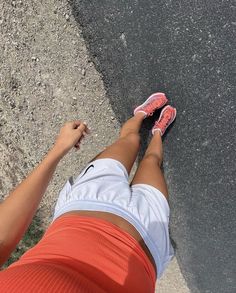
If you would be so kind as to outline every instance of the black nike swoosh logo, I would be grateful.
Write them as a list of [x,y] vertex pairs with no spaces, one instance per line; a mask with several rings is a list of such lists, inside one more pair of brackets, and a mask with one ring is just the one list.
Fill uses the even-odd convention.
[[84,176],[92,166],[93,169],[94,167],[93,163],[92,165],[91,165],[87,168],[82,176]]

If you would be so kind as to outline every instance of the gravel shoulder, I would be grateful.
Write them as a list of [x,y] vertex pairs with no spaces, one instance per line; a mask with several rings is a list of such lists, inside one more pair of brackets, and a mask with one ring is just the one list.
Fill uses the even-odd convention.
[[[0,169],[0,200],[26,176],[38,163],[52,145],[57,134],[64,122],[78,118],[87,122],[92,132],[84,141],[80,152],[71,151],[60,163],[53,179],[42,201],[37,215],[40,219],[40,229],[45,229],[50,221],[54,206],[58,193],[69,176],[77,176],[86,163],[107,145],[111,144],[118,134],[120,127],[107,98],[101,77],[90,60],[80,29],[71,15],[70,7],[66,1],[45,0],[43,4],[38,1],[15,1],[0,1],[0,32],[1,36],[0,49]],[[174,260],[159,284],[158,292],[189,292],[179,270],[176,260]]]

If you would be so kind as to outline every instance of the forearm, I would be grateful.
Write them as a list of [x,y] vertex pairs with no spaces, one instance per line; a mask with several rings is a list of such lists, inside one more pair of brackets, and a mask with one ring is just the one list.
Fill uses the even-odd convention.
[[6,260],[21,238],[27,229],[31,221],[46,190],[55,170],[57,165],[64,154],[59,148],[54,147],[46,156],[43,160],[21,184],[12,192],[9,195],[0,206],[0,264]]

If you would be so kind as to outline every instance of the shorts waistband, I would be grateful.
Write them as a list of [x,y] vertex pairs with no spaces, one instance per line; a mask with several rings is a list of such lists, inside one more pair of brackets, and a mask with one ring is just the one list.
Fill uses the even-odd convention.
[[159,279],[160,276],[158,272],[162,272],[162,264],[159,255],[158,248],[143,225],[130,213],[126,210],[123,209],[119,206],[113,203],[111,204],[106,202],[102,202],[87,200],[77,200],[73,201],[67,203],[60,209],[56,212],[53,218],[53,221],[63,214],[73,210],[79,210],[98,211],[109,212],[120,216],[126,220],[135,227],[143,239],[145,243],[150,251],[154,259],[156,266],[156,270]]

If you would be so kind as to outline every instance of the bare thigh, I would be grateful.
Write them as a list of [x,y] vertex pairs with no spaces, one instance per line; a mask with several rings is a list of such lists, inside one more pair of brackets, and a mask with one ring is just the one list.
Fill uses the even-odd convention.
[[168,190],[164,175],[156,159],[151,156],[147,156],[145,157],[144,157],[139,166],[133,179],[131,183],[131,185],[140,184],[147,184],[152,186],[156,188],[168,199]]
[[126,169],[129,175],[131,170],[138,153],[140,141],[140,138],[138,134],[131,134],[128,136],[123,138],[119,138],[118,140],[108,147],[94,158],[92,161],[99,159],[109,158],[112,159],[116,160],[123,164],[123,165]]

